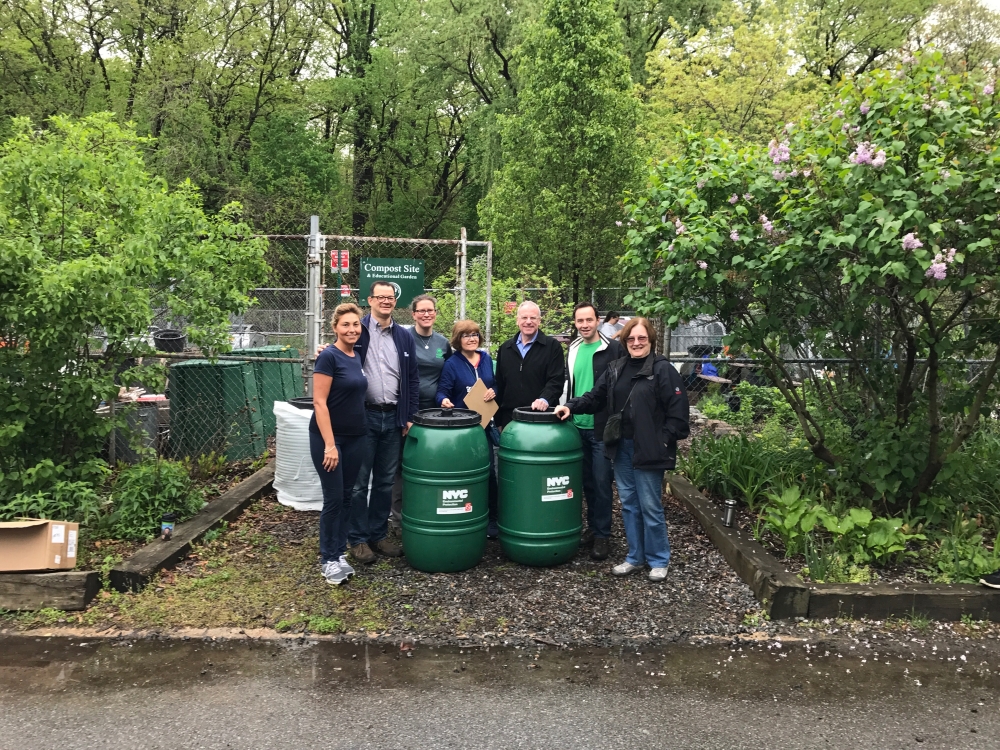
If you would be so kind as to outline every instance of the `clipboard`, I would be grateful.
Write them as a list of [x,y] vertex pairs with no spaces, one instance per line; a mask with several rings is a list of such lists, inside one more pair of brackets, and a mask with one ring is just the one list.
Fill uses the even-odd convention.
[[477,377],[476,383],[469,390],[464,399],[466,408],[477,412],[482,415],[482,425],[484,429],[488,426],[493,417],[498,410],[498,406],[495,399],[488,401],[484,401],[483,397],[488,389],[485,385],[482,379]]

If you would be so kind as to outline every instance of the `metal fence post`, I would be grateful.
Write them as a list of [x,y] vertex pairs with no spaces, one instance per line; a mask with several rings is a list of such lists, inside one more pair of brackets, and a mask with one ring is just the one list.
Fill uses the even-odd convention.
[[460,235],[460,280],[459,309],[460,319],[466,319],[466,303],[467,299],[466,295],[467,285],[467,230],[463,225]]
[[305,354],[305,366],[303,370],[305,395],[311,395],[312,375],[316,357],[316,350],[319,344],[322,321],[321,261],[321,236],[319,230],[319,218],[317,214],[310,217],[310,233],[308,238],[307,275],[307,294]]
[[487,256],[486,261],[485,298],[485,346],[488,351],[491,344],[492,291],[492,283],[493,253],[492,242],[488,241],[486,247],[486,252]]

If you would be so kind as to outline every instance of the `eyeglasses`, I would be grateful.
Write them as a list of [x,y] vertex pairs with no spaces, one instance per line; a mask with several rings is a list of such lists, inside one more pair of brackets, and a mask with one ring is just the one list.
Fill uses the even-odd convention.
[[630,337],[626,339],[626,343],[635,343],[640,344],[649,342],[649,338],[645,336],[640,337]]
[[396,299],[394,295],[379,295],[377,296],[372,296],[368,299],[371,299],[380,302],[394,301]]
[[420,310],[416,310],[413,315],[426,315],[435,314],[437,311],[434,309],[424,309]]
[[465,333],[461,334],[461,339],[476,339],[480,338],[480,334],[477,332],[470,333]]

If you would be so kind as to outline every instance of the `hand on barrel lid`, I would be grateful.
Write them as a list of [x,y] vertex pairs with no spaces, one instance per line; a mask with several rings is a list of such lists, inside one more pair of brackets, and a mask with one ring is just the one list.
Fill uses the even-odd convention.
[[555,408],[554,413],[560,420],[565,421],[571,414],[570,409],[564,405],[560,405]]

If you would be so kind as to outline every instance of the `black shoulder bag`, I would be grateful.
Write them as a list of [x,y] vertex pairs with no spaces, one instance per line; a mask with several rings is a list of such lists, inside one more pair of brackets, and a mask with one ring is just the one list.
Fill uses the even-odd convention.
[[634,381],[626,399],[621,409],[617,412],[610,415],[606,423],[603,435],[603,441],[606,446],[614,446],[618,444],[622,438],[622,419],[624,410],[628,402],[635,387],[636,383]]

